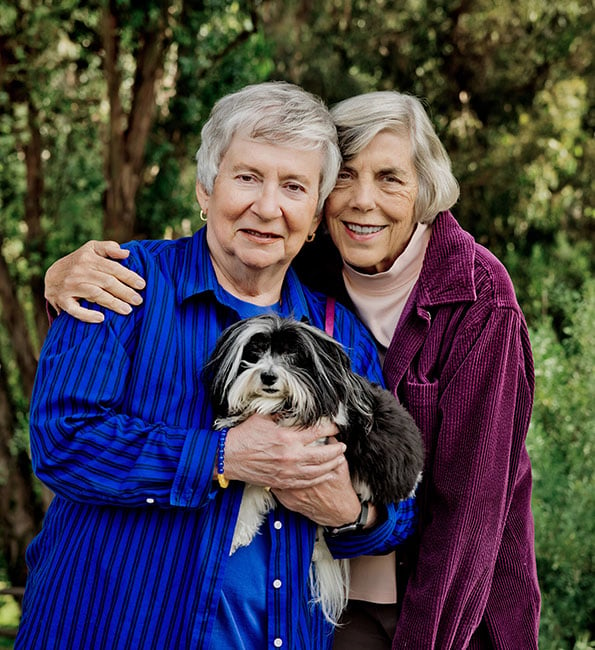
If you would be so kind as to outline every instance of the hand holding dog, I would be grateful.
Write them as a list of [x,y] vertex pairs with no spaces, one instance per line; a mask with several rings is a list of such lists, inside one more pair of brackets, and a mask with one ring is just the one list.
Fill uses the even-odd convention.
[[270,487],[276,490],[289,489],[304,489],[329,481],[336,482],[335,471],[343,465],[348,482],[347,464],[344,455],[345,445],[341,443],[333,444],[312,444],[320,439],[335,436],[338,432],[336,425],[328,421],[309,428],[303,428],[280,426],[271,417],[254,414],[242,423],[229,429],[225,447],[225,474],[228,479],[240,480],[254,485]]
[[[329,475],[328,479],[310,487],[293,489],[273,489],[275,497],[288,509],[302,514],[311,520],[323,526],[335,527],[350,523],[356,520],[360,514],[361,504],[358,496],[353,488],[347,463],[342,463]],[[369,524],[373,525],[375,518],[375,509],[372,513],[373,505],[370,503]],[[337,446],[330,444],[326,446]]]

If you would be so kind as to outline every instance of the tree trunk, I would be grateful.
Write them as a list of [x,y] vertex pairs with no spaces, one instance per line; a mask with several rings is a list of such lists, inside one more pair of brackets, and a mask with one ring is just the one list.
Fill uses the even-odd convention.
[[[9,582],[14,587],[23,587],[26,580],[25,549],[40,528],[43,516],[43,509],[40,497],[34,489],[34,480],[30,461],[27,452],[15,435],[17,428],[16,414],[18,410],[15,404],[5,371],[8,360],[0,351],[0,552],[3,557]],[[28,402],[31,395],[37,364],[22,308],[10,277],[5,259],[0,254],[0,300],[3,325],[9,337],[10,345],[17,367],[23,393]]]
[[[25,221],[27,225],[27,231],[26,250],[35,252],[41,259],[45,258],[46,248],[44,235],[41,223],[42,211],[42,199],[44,191],[44,181],[42,161],[43,142],[39,126],[39,117],[38,110],[29,99],[28,103],[28,116],[29,142],[24,146],[27,189],[25,197]],[[35,323],[35,333],[38,339],[33,343],[36,350],[40,348],[48,329],[48,322],[45,305],[43,277],[40,269],[31,277],[30,285],[33,302],[33,312]]]
[[[30,267],[36,270],[31,277],[29,286],[33,300],[34,327],[27,321],[19,290],[2,253],[3,240],[0,232],[0,318],[2,322],[3,339],[7,344],[0,351],[0,555],[11,588],[18,599],[26,580],[25,549],[41,526],[44,510],[41,494],[45,491],[37,489],[27,449],[26,436],[21,417],[31,396],[37,365],[37,351],[47,331],[41,270],[37,264]],[[26,44],[27,65],[23,65],[11,46],[2,50],[3,63],[9,63],[20,71],[15,75],[10,75],[4,87],[13,106],[27,106],[27,123],[26,142],[22,145],[26,176],[26,190],[24,199],[23,220],[27,227],[25,254],[33,253],[43,259],[45,251],[45,243],[41,223],[44,186],[42,160],[43,141],[39,126],[39,113],[34,104],[27,71],[35,53],[34,39],[29,50]],[[19,25],[27,13],[19,11]]]
[[154,119],[156,98],[156,87],[162,76],[165,56],[169,41],[166,37],[168,21],[167,3],[164,2],[160,19],[154,24],[148,25],[143,33],[138,35],[141,44],[136,63],[136,72],[132,92],[130,113],[126,115],[121,102],[121,76],[118,63],[120,45],[117,3],[112,0],[104,13],[102,31],[104,50],[104,67],[107,81],[110,118],[105,172],[106,182],[103,231],[106,238],[123,241],[133,238],[136,213],[135,206],[136,196],[142,181],[146,146]]
[[[30,399],[32,391],[37,364],[36,356],[32,346],[24,313],[20,303],[4,257],[0,253],[0,299],[2,320],[8,335],[21,380],[21,384],[25,398]],[[2,246],[2,240],[0,236],[0,250]]]
[[18,449],[13,438],[16,425],[13,415],[15,408],[11,401],[9,389],[3,365],[0,365],[0,547],[5,563],[8,580],[13,587],[24,587],[27,573],[25,562],[25,551],[27,546],[38,531],[43,517],[43,509],[40,498],[34,488],[34,481],[29,458],[25,449]]

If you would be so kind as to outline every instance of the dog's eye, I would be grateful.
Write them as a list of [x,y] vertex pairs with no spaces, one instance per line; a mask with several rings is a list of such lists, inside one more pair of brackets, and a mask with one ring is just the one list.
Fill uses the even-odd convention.
[[268,341],[263,335],[258,335],[253,337],[245,347],[243,355],[243,361],[250,363],[256,363],[263,355],[268,348]]
[[302,350],[294,350],[292,354],[293,359],[293,363],[298,367],[302,368],[306,368],[309,364],[308,363],[308,355]]
[[292,331],[285,331],[272,338],[271,345],[273,353],[278,355],[293,358],[300,349],[297,339]]

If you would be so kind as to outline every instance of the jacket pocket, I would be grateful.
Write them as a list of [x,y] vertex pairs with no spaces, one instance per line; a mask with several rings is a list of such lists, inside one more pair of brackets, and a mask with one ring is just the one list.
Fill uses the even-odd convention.
[[402,402],[414,419],[421,431],[423,436],[427,453],[431,448],[431,441],[433,437],[433,433],[439,425],[438,398],[439,394],[438,389],[438,381],[427,383],[422,383],[405,380],[402,384]]

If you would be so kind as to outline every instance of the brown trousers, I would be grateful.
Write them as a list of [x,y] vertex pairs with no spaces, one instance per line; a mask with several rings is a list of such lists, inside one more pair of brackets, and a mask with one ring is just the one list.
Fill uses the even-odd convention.
[[392,641],[398,618],[398,610],[396,604],[376,604],[363,601],[350,600],[341,618],[341,626],[336,628],[333,650],[391,650]]

